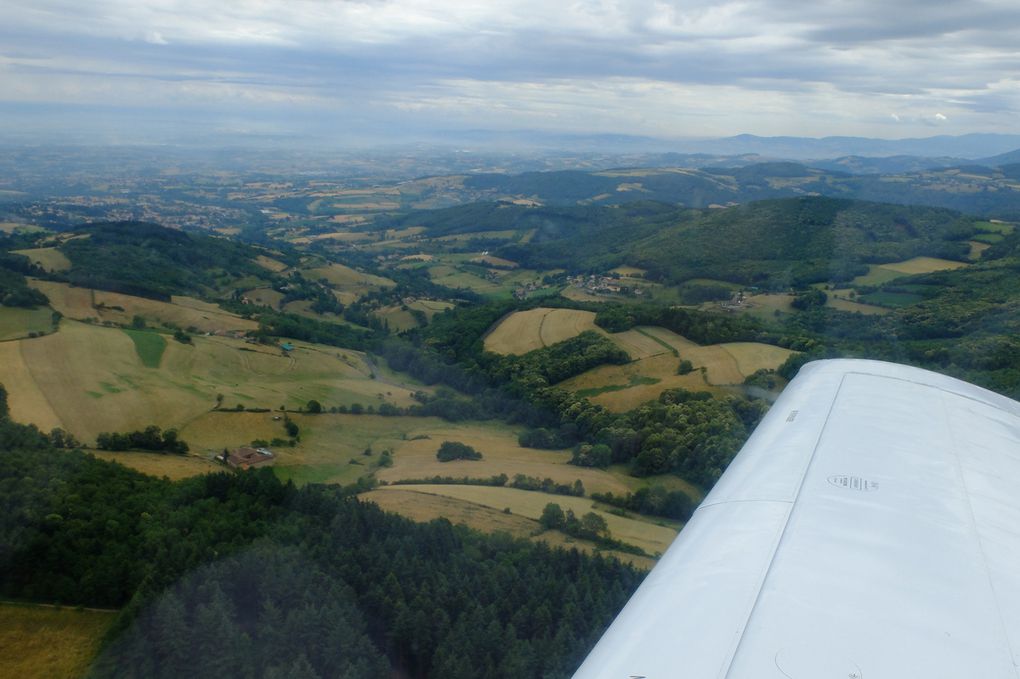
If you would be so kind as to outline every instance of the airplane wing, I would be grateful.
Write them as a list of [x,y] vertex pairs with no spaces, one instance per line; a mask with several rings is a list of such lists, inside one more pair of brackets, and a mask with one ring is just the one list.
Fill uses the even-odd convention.
[[876,361],[832,360],[807,364],[780,397],[723,476],[576,673],[574,679],[1017,679],[1020,656],[1020,403],[958,380],[920,369]]

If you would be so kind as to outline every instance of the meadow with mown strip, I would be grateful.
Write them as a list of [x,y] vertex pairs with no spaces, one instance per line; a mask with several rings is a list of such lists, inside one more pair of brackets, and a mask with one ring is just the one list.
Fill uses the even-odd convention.
[[67,318],[130,325],[136,316],[141,316],[148,325],[170,324],[182,328],[193,328],[200,332],[246,332],[257,328],[258,324],[254,321],[223,310],[215,304],[186,296],[171,296],[171,303],[130,295],[70,286],[64,283],[40,280],[30,280],[30,286],[45,294],[50,301],[50,306]]
[[[378,504],[384,510],[397,513],[419,522],[426,522],[441,518],[487,533],[504,533],[517,537],[545,543],[551,546],[578,550],[585,553],[598,553],[614,557],[643,570],[650,570],[655,564],[655,559],[625,552],[600,548],[589,541],[571,537],[555,530],[543,530],[540,523],[534,519],[490,507],[466,500],[414,490],[408,490],[401,486],[392,486],[364,493],[360,497],[365,500]],[[556,502],[555,496],[548,496],[551,502]]]
[[486,336],[484,340],[485,349],[494,353],[520,355],[569,339],[589,330],[604,332],[594,324],[595,312],[570,309],[539,308],[514,312],[502,319]]
[[612,537],[625,543],[639,547],[651,555],[662,554],[677,535],[677,528],[647,519],[620,516],[599,509],[596,503],[586,498],[550,495],[545,493],[508,488],[460,485],[417,484],[402,486],[389,486],[380,488],[380,492],[388,492],[391,488],[413,491],[457,499],[498,510],[509,508],[513,514],[536,520],[541,517],[543,509],[550,503],[558,504],[564,511],[571,510],[579,517],[592,511],[605,519]]
[[48,307],[29,308],[0,306],[0,341],[23,338],[27,337],[31,334],[41,334],[54,330],[52,311]]
[[115,611],[80,610],[28,604],[0,603],[0,673],[7,677],[21,679],[77,679],[85,675],[100,646],[101,642],[117,615]]
[[42,248],[37,248],[11,251],[15,254],[25,255],[29,260],[38,265],[45,270],[49,272],[58,272],[65,271],[71,268],[71,262],[64,253],[54,247],[46,247]]
[[165,336],[130,335],[123,330],[64,320],[59,332],[36,338],[0,343],[0,380],[9,390],[12,415],[18,420],[36,424],[45,430],[60,426],[84,441],[91,441],[99,432],[136,430],[149,424],[178,428],[207,413],[217,405],[217,394],[223,394],[223,408],[286,408],[295,410],[314,398],[326,406],[391,403],[402,407],[415,403],[412,392],[423,387],[400,379],[391,372],[370,362],[359,352],[293,341],[294,349],[287,353],[274,346],[251,344],[234,338],[193,336],[191,344],[183,344]]
[[[738,342],[701,346],[663,327],[641,326],[625,332],[607,335],[637,359],[627,364],[599,366],[562,382],[558,386],[573,391],[614,412],[624,412],[656,398],[666,389],[681,388],[692,391],[707,391],[717,394],[730,393],[729,387],[742,384],[746,377],[761,369],[777,369],[794,351],[758,342]],[[677,374],[681,360],[691,361],[693,370],[685,375]]]
[[969,266],[969,263],[930,257],[916,257],[902,261],[869,266],[869,273],[856,277],[853,281],[854,286],[867,285],[879,285],[904,276],[923,274],[946,270],[953,270]]

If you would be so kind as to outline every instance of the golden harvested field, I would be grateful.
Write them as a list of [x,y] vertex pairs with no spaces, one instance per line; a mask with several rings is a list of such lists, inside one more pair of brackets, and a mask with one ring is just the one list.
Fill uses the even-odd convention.
[[423,233],[426,229],[421,226],[413,226],[400,229],[389,229],[384,232],[384,239],[391,240],[403,239]]
[[386,287],[392,287],[396,284],[388,279],[371,274],[360,272],[341,264],[332,263],[328,265],[307,269],[302,272],[305,277],[314,280],[325,279],[330,283],[339,287],[344,290],[361,291],[375,290]]
[[464,500],[413,490],[406,490],[400,486],[392,486],[362,494],[360,498],[377,504],[384,510],[400,514],[415,521],[424,522],[439,518],[445,518],[455,524],[462,524],[479,531],[492,533],[503,532],[513,536],[568,549],[575,548],[586,553],[598,551],[604,555],[610,555],[644,570],[649,570],[656,564],[654,559],[611,550],[596,550],[593,544],[583,540],[576,540],[556,531],[541,531],[541,526],[536,520],[495,509]]
[[30,332],[43,333],[52,331],[53,327],[52,318],[52,311],[46,307],[41,307],[33,309],[0,306],[0,341],[22,338],[27,337]]
[[454,303],[437,300],[418,300],[409,304],[410,308],[420,310],[424,312],[429,320],[436,314],[455,307]]
[[569,339],[587,330],[602,332],[594,323],[595,312],[566,309],[539,308],[513,313],[503,319],[489,332],[484,341],[485,349],[496,353],[519,355]]
[[792,302],[795,296],[790,294],[779,293],[777,294],[768,294],[750,295],[745,298],[745,305],[742,311],[764,319],[772,319],[777,311],[783,313],[793,313]]
[[402,304],[383,307],[372,312],[377,317],[387,322],[390,330],[394,332],[400,332],[418,327],[418,322],[411,310],[420,311],[425,314],[426,319],[430,321],[438,313],[455,306],[453,303],[435,300],[417,300],[406,305],[406,310]]
[[969,258],[972,260],[976,260],[980,259],[986,249],[987,250],[991,245],[987,243],[983,243],[976,241],[968,241],[970,247]]
[[474,529],[486,532],[506,532],[516,537],[527,537],[541,528],[535,520],[522,516],[511,514],[471,502],[414,490],[406,490],[407,486],[388,486],[360,495],[361,498],[375,503],[387,511],[398,513],[419,522],[426,522],[440,517],[445,518],[456,524],[464,524]]
[[393,305],[391,306],[383,307],[373,312],[373,315],[386,322],[388,327],[391,332],[399,332],[418,327],[418,323],[410,311],[402,309],[400,305]]
[[666,174],[669,170],[649,169],[645,169],[626,169],[602,171],[591,173],[596,176],[611,177],[645,177]]
[[47,271],[65,271],[71,268],[71,261],[61,252],[55,248],[50,247],[48,248],[40,248],[12,251],[16,254],[24,255]]
[[545,317],[551,310],[544,308],[536,308],[531,310],[514,312],[500,320],[497,325],[488,332],[484,339],[484,350],[502,354],[522,355],[528,352],[546,346],[541,340],[540,332],[541,324]]
[[639,278],[643,278],[646,273],[646,270],[640,268],[623,265],[610,270],[610,273],[618,273],[621,277]]
[[[317,241],[327,240],[341,242],[361,242],[373,239],[371,234],[360,232],[338,231],[308,236],[304,236],[291,239],[293,243],[302,244],[308,244]],[[364,221],[364,217],[350,215],[359,221]]]
[[620,517],[596,508],[591,499],[556,495],[510,488],[458,485],[415,484],[411,485],[381,487],[379,492],[392,492],[391,489],[410,490],[457,499],[498,510],[509,507],[513,514],[537,520],[548,503],[560,504],[564,511],[570,508],[578,517],[593,511],[605,519],[612,537],[642,548],[651,555],[663,553],[677,535],[676,529],[641,519]]
[[567,309],[553,309],[542,320],[539,330],[540,339],[544,346],[550,346],[576,336],[586,331],[592,330],[598,332],[603,332],[594,324],[595,312]]
[[438,242],[451,242],[471,240],[478,238],[503,239],[512,239],[516,237],[519,231],[510,229],[512,230],[501,230],[479,231],[467,233],[453,234],[441,236],[431,239]]
[[224,467],[207,458],[194,455],[165,455],[157,453],[137,452],[115,452],[95,450],[91,452],[98,458],[118,463],[145,474],[160,477],[165,476],[173,480],[177,480],[216,471],[222,471]]
[[573,285],[567,285],[559,294],[569,300],[587,302],[604,302],[611,301],[605,296],[600,296],[591,294],[584,290]]
[[664,354],[672,355],[672,348],[668,347],[657,341],[656,336],[648,331],[648,327],[636,328],[613,333],[609,335],[617,345],[633,359],[641,359]]
[[78,610],[5,603],[0,605],[0,675],[19,679],[77,679],[84,676],[99,647],[101,640],[117,615],[115,611]]
[[516,262],[495,256],[487,255],[483,255],[468,260],[472,263],[480,264],[500,268],[507,268],[511,269],[516,268],[519,266]]
[[[517,439],[520,429],[496,423],[451,423],[431,418],[394,418],[394,426],[399,421],[417,419],[422,423],[418,427],[407,430],[407,440],[394,440],[389,444],[394,451],[394,466],[379,471],[378,478],[384,481],[427,478],[435,476],[470,477],[474,478],[489,477],[503,473],[512,478],[517,473],[542,479],[548,477],[559,483],[572,483],[576,480],[581,480],[587,492],[602,492],[625,493],[641,485],[638,479],[593,468],[585,468],[569,465],[570,453],[566,451],[553,451],[524,448],[518,445]],[[483,454],[482,460],[441,462],[436,459],[436,452],[443,441],[457,441],[471,446]]]
[[245,292],[244,296],[257,305],[261,305],[268,306],[277,310],[284,297],[283,293],[279,292],[268,287],[259,287]]
[[343,214],[345,215],[334,215],[329,218],[329,221],[341,224],[354,225],[363,223],[367,221],[367,217],[359,215]]
[[916,257],[911,259],[900,262],[881,265],[881,268],[902,274],[913,275],[917,274],[930,273],[935,271],[956,269],[968,266],[967,263],[931,257]]
[[[603,365],[560,383],[563,388],[579,392],[594,402],[616,412],[624,412],[655,398],[666,389],[675,388],[725,393],[720,387],[741,384],[745,377],[762,368],[776,369],[793,351],[761,343],[731,343],[702,346],[664,328],[644,326],[624,333],[609,335],[615,340],[629,333],[637,333],[647,341],[647,352],[639,359],[624,365]],[[690,360],[696,370],[686,375],[676,375],[680,360]],[[678,357],[661,345],[667,345],[677,350]],[[634,350],[626,345],[621,345],[633,354]],[[654,344],[659,350],[652,354]]]
[[[55,427],[62,426],[62,422],[53,409],[22,357],[22,344],[30,340],[0,342],[0,384],[4,385],[8,393],[11,418],[19,422],[35,424],[44,431],[49,431]],[[34,339],[33,343],[41,340]]]
[[86,288],[72,287],[67,284],[28,278],[28,282],[30,286],[40,291],[48,297],[51,307],[68,318],[77,319],[91,318],[95,320],[101,320],[99,314],[94,307],[94,294],[92,290]]
[[286,264],[277,260],[264,255],[258,255],[255,260],[257,264],[272,272],[280,272],[285,270],[288,268]]
[[905,261],[869,266],[869,273],[853,279],[854,285],[878,285],[903,276],[930,273],[935,271],[956,269],[968,266],[968,263],[930,257],[916,257]]
[[741,371],[735,356],[724,347],[727,345],[698,345],[683,337],[663,328],[651,327],[645,327],[644,331],[678,350],[680,360],[690,360],[696,369],[705,367],[707,382],[712,385],[740,384],[746,375]]
[[[762,343],[752,342],[735,342],[718,345],[732,356],[736,363],[738,373],[742,376],[740,382],[746,377],[761,369],[776,369],[786,361],[794,352],[788,349]],[[710,376],[712,371],[709,369]]]
[[158,369],[144,367],[131,339],[124,331],[64,320],[59,332],[39,338],[0,343],[0,382],[8,386],[13,417],[48,429],[59,425],[87,442],[99,432],[137,429],[151,423],[164,427],[179,427],[213,408],[217,393],[225,394],[224,406],[277,407],[283,404],[291,410],[315,398],[326,406],[355,403],[378,404],[384,400],[403,406],[411,404],[414,385],[402,386],[394,376],[368,364],[361,353],[298,342],[287,357],[276,347],[253,345],[232,338],[195,336],[191,346],[169,340]]
[[656,399],[665,389],[682,388],[692,391],[707,391],[718,394],[726,393],[719,388],[706,383],[703,374],[697,370],[686,375],[677,375],[676,371],[680,360],[670,354],[661,354],[622,365],[603,365],[560,383],[558,387],[579,392],[594,403],[601,405],[613,412],[626,412],[645,402]]
[[882,315],[890,313],[891,309],[868,304],[861,303],[848,298],[853,289],[847,288],[828,291],[827,295],[826,306],[843,311],[861,313],[867,315]]
[[853,286],[872,285],[879,285],[903,276],[906,274],[878,265],[870,265],[867,274],[855,277],[852,281]]
[[35,225],[16,222],[0,222],[0,232],[9,234],[18,232],[27,233],[38,233],[48,231],[45,228]]
[[[308,300],[297,300],[288,303],[283,306],[282,310],[289,313],[314,319],[321,320],[325,317],[311,310],[312,301]],[[331,318],[332,323],[336,321],[335,314]]]
[[47,295],[53,308],[67,318],[81,320],[89,318],[98,321],[108,321],[119,324],[130,324],[135,315],[144,317],[149,325],[170,323],[183,328],[194,327],[200,332],[221,332],[236,331],[241,332],[257,329],[257,323],[221,309],[216,305],[186,296],[173,296],[170,303],[117,293],[72,287],[64,283],[30,279],[30,285]]
[[678,349],[680,360],[690,360],[696,369],[705,367],[707,383],[714,385],[729,385],[742,383],[744,378],[760,369],[775,369],[785,361],[793,351],[767,344],[752,342],[739,342],[700,346],[664,328],[649,327],[644,330]]
[[438,284],[455,289],[462,288],[468,289],[478,293],[492,295],[497,293],[503,288],[497,276],[496,280],[485,278],[468,271],[463,271],[455,267],[447,265],[430,266],[428,272],[431,279]]

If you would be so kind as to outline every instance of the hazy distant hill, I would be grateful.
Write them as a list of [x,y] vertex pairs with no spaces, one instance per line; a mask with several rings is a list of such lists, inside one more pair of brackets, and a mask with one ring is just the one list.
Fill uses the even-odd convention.
[[987,158],[982,159],[977,163],[984,165],[997,166],[1001,166],[1020,163],[1020,148],[1012,151]]
[[943,135],[924,138],[900,139],[892,140],[857,137],[838,136],[819,138],[791,137],[762,137],[745,134],[732,137],[685,144],[685,152],[710,152],[720,154],[760,154],[765,156],[804,160],[808,159],[835,158],[843,156],[889,156],[906,155],[926,157],[944,156],[975,159],[1006,152],[1020,147],[1020,135],[992,134],[970,134],[958,136]]
[[848,156],[832,159],[811,161],[806,163],[812,167],[831,171],[855,174],[899,174],[919,172],[932,169],[952,167],[967,164],[971,161],[956,157],[943,156],[939,157],[923,157],[908,155],[898,155],[885,157]]
[[939,135],[921,138],[887,139],[847,136],[833,136],[820,138],[789,136],[768,137],[746,134],[714,139],[669,139],[635,135],[607,134],[570,134],[528,130],[503,131],[474,130],[451,133],[445,139],[490,148],[523,149],[565,149],[623,153],[648,153],[707,154],[718,156],[758,155],[765,158],[800,160],[837,158],[847,156],[885,157],[892,156],[945,157],[976,159],[1003,153],[1020,147],[1020,134],[993,134]]
[[942,207],[980,216],[1014,219],[1020,218],[1020,190],[1009,166],[994,168],[974,163],[898,174],[854,174],[789,162],[768,162],[733,168],[632,168],[594,172],[573,171],[524,173],[519,175],[481,174],[465,178],[464,185],[476,198],[525,198],[551,205],[608,205],[654,200],[696,208],[749,202],[766,199],[817,195],[911,205]]

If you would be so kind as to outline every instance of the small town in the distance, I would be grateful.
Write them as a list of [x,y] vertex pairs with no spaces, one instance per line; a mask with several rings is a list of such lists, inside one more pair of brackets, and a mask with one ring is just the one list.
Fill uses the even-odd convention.
[[873,357],[930,368],[1017,398],[1020,385],[1020,137],[986,135],[932,140],[963,155],[843,155],[812,157],[819,140],[720,139],[718,153],[504,151],[426,148],[337,153],[167,147],[8,146],[0,156],[0,492],[5,508],[0,519],[0,656],[7,676],[130,677],[569,677],[668,546],[800,365],[824,357]]

